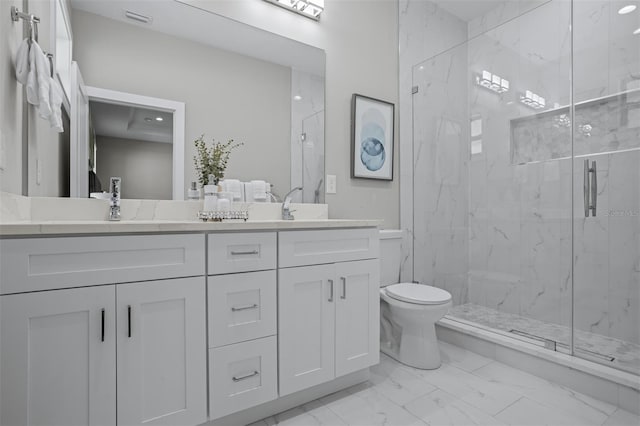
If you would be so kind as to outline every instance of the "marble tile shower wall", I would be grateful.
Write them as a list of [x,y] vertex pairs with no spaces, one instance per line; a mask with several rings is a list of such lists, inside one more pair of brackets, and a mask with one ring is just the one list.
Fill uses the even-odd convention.
[[[534,113],[518,102],[519,91],[527,90],[546,95],[547,101],[567,105],[570,98],[570,2],[509,2],[466,24],[427,1],[400,1],[400,77],[401,191],[403,227],[413,239],[413,258],[408,244],[403,277],[443,287],[453,294],[455,303],[472,302],[499,310],[564,325],[571,324],[571,161],[567,159],[518,165],[511,162],[510,121]],[[574,184],[576,284],[575,293],[576,327],[638,343],[640,281],[640,162],[639,152],[598,155],[599,217],[582,219],[582,160],[576,160]],[[639,62],[635,55],[615,41],[595,44],[590,31],[593,24],[610,26],[608,1],[594,1],[575,6],[575,29],[590,34],[575,42],[575,69],[596,57],[609,64],[609,73],[591,73],[588,68],[575,73],[575,100],[583,101],[620,92],[621,81]],[[509,77],[513,89],[501,96],[473,84],[474,74],[484,69]],[[481,123],[481,134],[470,138],[470,122]],[[542,22],[545,29],[544,41],[539,30]],[[418,86],[418,93],[411,95],[412,86]],[[471,138],[476,145],[470,155]],[[531,126],[544,124],[536,119]],[[613,29],[600,34],[616,33]]]
[[[444,10],[431,1],[419,0],[399,0],[399,104],[400,166],[401,228],[404,230],[402,280],[422,280],[430,283],[431,277],[414,270],[413,244],[422,242],[423,236],[414,234],[414,216],[421,214],[414,206],[414,163],[413,121],[413,70],[414,66],[436,55],[463,43],[469,39],[539,6],[551,0],[505,0],[498,4],[492,11],[469,22],[464,21]],[[419,266],[424,261],[416,257],[415,263]],[[457,258],[460,263],[464,262],[464,258]],[[428,188],[422,187],[423,192]]]

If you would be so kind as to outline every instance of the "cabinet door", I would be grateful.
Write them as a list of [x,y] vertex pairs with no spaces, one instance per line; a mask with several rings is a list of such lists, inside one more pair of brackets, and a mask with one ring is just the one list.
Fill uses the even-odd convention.
[[1,347],[3,352],[0,361],[0,392],[2,396],[0,408],[0,425],[114,425],[116,420],[116,399],[115,295],[114,286],[98,287],[51,291],[4,296],[0,296]]
[[322,265],[284,269],[279,270],[278,296],[279,330],[279,375],[280,397],[330,380],[334,379],[334,348],[335,298],[334,265]]
[[196,425],[206,421],[206,379],[205,282],[204,277],[191,278],[118,285],[116,289],[118,317],[118,374],[118,425]]
[[336,364],[336,377],[350,373],[379,363],[379,259],[336,264],[336,350],[335,354]]

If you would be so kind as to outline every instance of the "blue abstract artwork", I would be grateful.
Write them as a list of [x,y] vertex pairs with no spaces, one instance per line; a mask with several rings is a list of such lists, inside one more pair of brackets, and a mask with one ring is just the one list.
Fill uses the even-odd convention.
[[392,180],[392,165],[393,147],[393,104],[388,103],[359,95],[354,95],[352,109],[352,177]]

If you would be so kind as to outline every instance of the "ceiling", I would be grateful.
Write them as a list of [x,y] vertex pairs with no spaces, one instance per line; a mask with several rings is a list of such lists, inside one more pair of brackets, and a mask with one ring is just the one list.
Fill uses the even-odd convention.
[[[96,135],[124,139],[139,140],[151,142],[172,143],[173,137],[173,116],[171,112],[159,111],[137,107],[100,102],[90,101],[90,109],[91,119]],[[162,121],[155,120],[159,117]]]
[[[186,39],[218,48],[319,75],[325,76],[325,54],[323,50],[227,18],[180,1],[168,0],[71,0],[72,8],[84,11],[147,29]],[[125,17],[125,10],[153,18],[150,23],[141,23]]]
[[462,20],[467,22],[475,18],[483,15],[499,6],[504,4],[504,0],[433,0],[437,5]]

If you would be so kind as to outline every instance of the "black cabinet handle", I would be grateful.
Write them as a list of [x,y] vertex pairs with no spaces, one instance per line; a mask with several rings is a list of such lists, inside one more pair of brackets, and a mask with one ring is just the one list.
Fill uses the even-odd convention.
[[101,311],[101,342],[104,342],[105,340],[105,311],[104,307]]
[[127,311],[128,321],[128,337],[131,338],[132,334],[132,329],[131,312],[132,310],[131,305],[128,305]]

